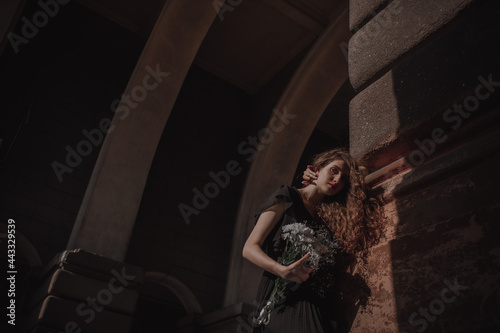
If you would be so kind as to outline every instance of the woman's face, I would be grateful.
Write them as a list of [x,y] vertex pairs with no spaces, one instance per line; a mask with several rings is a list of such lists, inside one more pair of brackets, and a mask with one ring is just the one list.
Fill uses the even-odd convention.
[[349,168],[346,162],[340,159],[339,159],[332,162],[319,170],[318,178],[316,181],[317,186],[325,193],[325,195],[331,196],[336,194],[340,192],[348,183],[349,179]]

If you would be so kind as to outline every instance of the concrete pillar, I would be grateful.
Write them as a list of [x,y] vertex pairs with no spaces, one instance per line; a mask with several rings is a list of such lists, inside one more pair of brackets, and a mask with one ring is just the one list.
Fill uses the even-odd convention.
[[[120,261],[124,260],[147,178],[157,145],[183,82],[197,51],[217,13],[211,1],[202,1],[167,0],[124,92],[124,96],[118,105],[108,133],[102,147],[76,220],[67,248],[81,248]],[[103,121],[102,127],[106,128],[109,124]]]
[[347,9],[343,14],[328,26],[317,41],[299,67],[281,97],[268,123],[268,129],[279,128],[273,132],[272,140],[266,140],[265,149],[257,152],[248,175],[241,199],[235,228],[228,280],[226,288],[225,306],[241,302],[252,304],[255,298],[262,271],[250,262],[242,259],[242,248],[254,224],[254,215],[261,202],[282,184],[291,184],[298,163],[308,140],[323,112],[347,78],[347,66],[341,47],[350,37]]

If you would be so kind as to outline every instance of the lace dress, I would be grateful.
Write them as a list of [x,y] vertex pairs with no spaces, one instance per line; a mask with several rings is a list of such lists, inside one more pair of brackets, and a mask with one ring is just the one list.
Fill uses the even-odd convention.
[[[291,282],[286,292],[286,297],[272,311],[267,324],[254,325],[253,332],[276,333],[280,332],[293,333],[306,333],[310,332],[321,333],[336,333],[336,323],[332,317],[333,308],[331,302],[335,296],[333,291],[334,283],[333,260],[321,260],[318,266],[304,283],[300,284]],[[308,212],[297,189],[289,186],[282,186],[267,198],[258,210],[257,217],[266,209],[281,202],[285,201],[285,213],[266,239],[262,247],[263,251],[276,261],[280,261],[282,255],[285,248],[285,241],[282,237],[282,230],[283,226],[295,223],[304,223],[318,235],[326,236],[335,243],[335,238],[323,222],[316,219]],[[258,316],[259,312],[269,299],[277,277],[271,273],[264,271],[257,294],[257,306],[254,313],[254,317]],[[336,257],[336,248],[331,248],[328,252],[330,256]]]

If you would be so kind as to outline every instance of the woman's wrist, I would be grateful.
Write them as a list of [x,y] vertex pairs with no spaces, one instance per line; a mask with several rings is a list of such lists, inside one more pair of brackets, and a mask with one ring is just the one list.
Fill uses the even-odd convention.
[[273,272],[272,273],[277,276],[281,278],[283,278],[285,275],[286,266],[283,265],[275,261],[274,264],[273,268]]

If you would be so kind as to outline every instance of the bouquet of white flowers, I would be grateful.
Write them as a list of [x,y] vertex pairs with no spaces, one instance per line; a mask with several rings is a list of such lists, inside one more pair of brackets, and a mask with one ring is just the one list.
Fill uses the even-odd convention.
[[[283,226],[281,236],[286,242],[282,257],[278,259],[281,264],[287,266],[298,260],[306,254],[310,252],[310,258],[306,261],[306,265],[312,268],[311,275],[317,270],[321,261],[326,261],[332,265],[334,262],[334,255],[338,246],[338,242],[330,239],[328,231],[324,228],[319,232],[315,233],[315,231],[308,227],[305,222],[299,223],[294,223]],[[291,281],[287,281],[279,277],[275,279],[275,284],[269,299],[263,307],[258,313],[258,317],[253,317],[253,323],[257,325],[268,325],[270,320],[271,313],[275,306],[286,299],[286,290]]]

